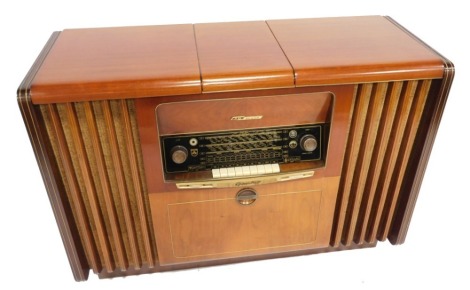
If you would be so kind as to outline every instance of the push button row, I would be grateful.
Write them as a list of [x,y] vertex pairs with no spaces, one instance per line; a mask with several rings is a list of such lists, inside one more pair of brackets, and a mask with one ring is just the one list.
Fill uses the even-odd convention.
[[236,177],[249,176],[266,174],[275,173],[279,173],[280,169],[279,164],[265,164],[263,165],[255,165],[249,166],[233,167],[216,169],[212,169],[213,178],[219,178]]

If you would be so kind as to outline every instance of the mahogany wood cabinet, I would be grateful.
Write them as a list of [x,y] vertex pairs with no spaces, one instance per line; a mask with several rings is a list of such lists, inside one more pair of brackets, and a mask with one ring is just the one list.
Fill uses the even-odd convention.
[[394,245],[404,242],[423,176],[454,74],[453,64],[389,17],[353,17],[85,29],[72,29],[54,33],[18,89],[18,102],[52,206],[74,276],[77,281],[87,280],[90,269],[101,278],[105,278],[278,257],[369,247],[387,239]]

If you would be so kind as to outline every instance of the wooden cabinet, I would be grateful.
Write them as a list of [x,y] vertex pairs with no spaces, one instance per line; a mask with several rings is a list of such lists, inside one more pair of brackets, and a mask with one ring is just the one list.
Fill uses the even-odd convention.
[[[75,279],[86,280],[90,270],[104,278],[277,257],[369,247],[387,239],[394,245],[404,242],[423,176],[454,74],[453,64],[389,17],[369,16],[334,18],[255,21],[247,22],[64,30],[53,34],[19,88],[18,101],[59,228]],[[279,158],[279,175],[308,170],[310,174],[303,179],[284,181],[267,172],[258,177],[281,182],[267,183],[234,181],[224,188],[181,189],[177,184],[215,180],[210,167],[192,168],[184,173],[166,172],[162,162],[162,136],[201,134],[234,130],[265,129],[319,123],[323,129],[318,161],[298,162],[302,158]],[[251,189],[258,195],[251,205],[241,205],[237,193],[244,189]],[[255,160],[234,165],[259,165],[267,160]]]

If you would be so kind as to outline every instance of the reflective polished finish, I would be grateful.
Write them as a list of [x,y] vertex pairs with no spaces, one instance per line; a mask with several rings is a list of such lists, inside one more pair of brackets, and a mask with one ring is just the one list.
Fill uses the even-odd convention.
[[[140,274],[270,258],[371,247],[387,239],[394,245],[404,243],[425,170],[454,75],[453,64],[389,17],[371,16],[334,18],[281,20],[66,30],[54,33],[18,89],[18,101],[76,281],[87,280],[90,270],[102,278]],[[212,161],[207,158],[207,140],[225,135],[242,137],[213,143]],[[280,131],[258,142],[257,133]],[[180,164],[170,171],[166,164]]]

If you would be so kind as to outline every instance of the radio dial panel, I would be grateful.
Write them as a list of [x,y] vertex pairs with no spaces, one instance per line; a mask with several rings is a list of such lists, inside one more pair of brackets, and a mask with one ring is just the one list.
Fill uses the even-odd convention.
[[251,165],[268,164],[276,163],[276,164],[311,161],[324,159],[324,137],[327,124],[317,124],[312,125],[230,131],[166,136],[161,137],[165,173],[189,172]]

